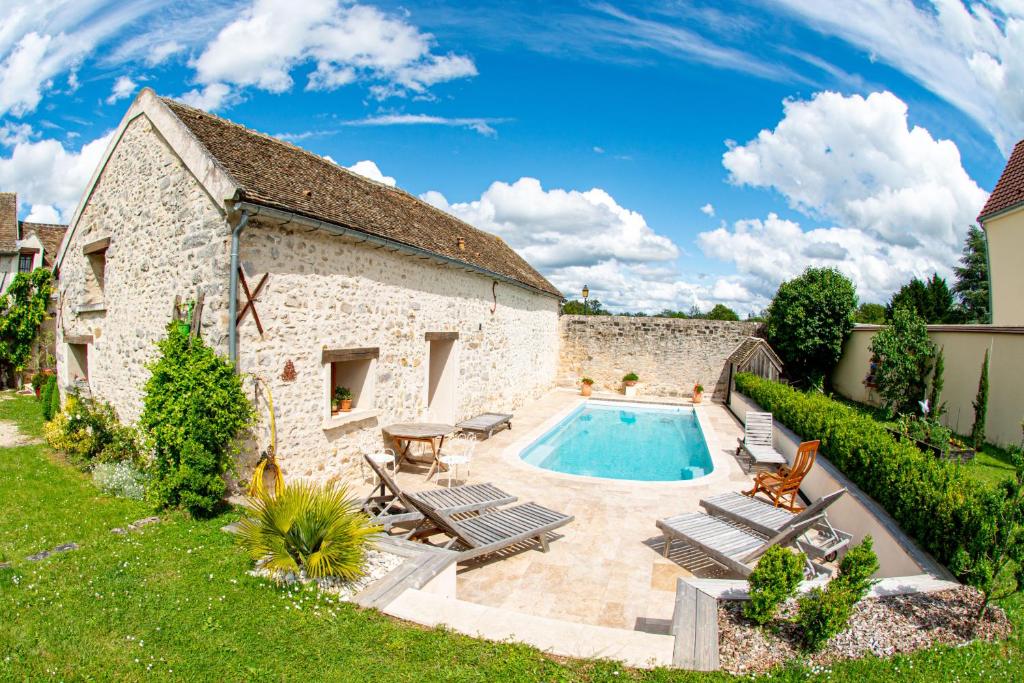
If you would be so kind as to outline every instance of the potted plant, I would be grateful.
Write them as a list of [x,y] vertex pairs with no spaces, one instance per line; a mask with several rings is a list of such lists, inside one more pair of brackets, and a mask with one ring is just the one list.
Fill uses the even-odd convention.
[[699,383],[694,385],[692,402],[695,404],[700,404],[702,400],[704,389],[703,385]]
[[352,392],[346,387],[337,387],[332,398],[332,412],[350,412],[352,408]]
[[636,385],[639,379],[638,375],[634,372],[630,372],[623,377],[623,384],[627,387],[631,387]]
[[586,397],[591,396],[594,380],[588,377],[584,377],[580,380],[581,386],[581,395]]

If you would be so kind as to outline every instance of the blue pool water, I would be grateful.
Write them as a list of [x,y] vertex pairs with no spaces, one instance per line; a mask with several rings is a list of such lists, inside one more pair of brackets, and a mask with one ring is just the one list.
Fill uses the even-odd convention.
[[521,458],[526,462],[545,469],[565,473],[615,479],[653,481],[675,481],[695,479],[709,474],[713,468],[709,451],[692,408],[621,407],[610,404],[587,403],[574,411],[557,425],[534,442],[521,453]]

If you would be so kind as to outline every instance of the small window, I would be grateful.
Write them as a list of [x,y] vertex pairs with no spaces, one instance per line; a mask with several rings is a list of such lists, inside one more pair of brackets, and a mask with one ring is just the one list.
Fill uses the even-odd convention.
[[107,250],[110,244],[110,238],[104,238],[85,245],[83,251],[87,261],[87,266],[85,276],[85,304],[102,304],[104,299],[104,292]]
[[30,253],[23,253],[19,255],[18,273],[28,273],[33,270],[34,255]]
[[84,343],[68,343],[68,380],[73,384],[88,383],[88,373],[89,369],[88,360],[88,344]]
[[348,413],[361,413],[375,409],[375,374],[378,351],[377,347],[352,349],[324,350],[322,360],[325,368],[326,398],[326,412],[328,416],[343,416]]

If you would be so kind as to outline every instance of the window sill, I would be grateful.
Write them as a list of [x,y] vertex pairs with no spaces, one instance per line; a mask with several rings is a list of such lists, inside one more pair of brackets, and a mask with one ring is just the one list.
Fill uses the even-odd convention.
[[106,308],[105,302],[101,302],[97,303],[80,303],[76,305],[74,313],[78,314],[86,313],[105,312]]
[[363,409],[346,412],[333,414],[324,420],[322,427],[325,431],[341,427],[351,423],[376,418],[379,414],[379,410],[375,409]]

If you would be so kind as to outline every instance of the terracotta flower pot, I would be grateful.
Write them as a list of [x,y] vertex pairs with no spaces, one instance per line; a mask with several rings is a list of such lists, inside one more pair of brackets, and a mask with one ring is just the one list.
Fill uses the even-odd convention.
[[702,403],[702,398],[703,394],[700,392],[694,392],[693,396],[692,401],[694,404],[698,404]]
[[585,397],[591,396],[592,392],[592,385],[584,383],[585,384],[581,384],[581,395]]
[[637,384],[637,380],[629,380],[623,382],[625,386],[630,387],[634,386]]
[[352,409],[352,399],[343,399],[340,403],[340,408],[341,412],[350,412]]

